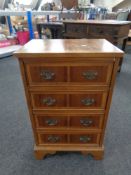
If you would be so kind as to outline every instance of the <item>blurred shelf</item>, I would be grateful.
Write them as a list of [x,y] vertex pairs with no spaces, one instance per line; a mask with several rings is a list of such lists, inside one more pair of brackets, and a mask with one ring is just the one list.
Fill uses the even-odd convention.
[[[59,11],[61,10],[57,11],[31,11],[31,12],[33,16],[42,15],[59,15],[61,13],[76,13],[76,11],[72,10],[68,11],[68,10]],[[27,11],[12,11],[0,10],[0,16],[26,16],[27,15]]]
[[26,16],[26,11],[10,11],[0,10],[0,16]]

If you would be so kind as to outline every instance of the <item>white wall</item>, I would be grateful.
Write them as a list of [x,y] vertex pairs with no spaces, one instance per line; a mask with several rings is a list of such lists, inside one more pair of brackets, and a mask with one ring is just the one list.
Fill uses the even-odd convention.
[[95,0],[95,5],[99,6],[103,6],[109,9],[110,10],[112,10],[112,8],[121,2],[125,0]]
[[61,2],[61,0],[52,0],[56,3],[55,4],[59,5]]
[[0,0],[0,9],[4,9],[3,8],[5,1],[6,0]]
[[121,3],[113,9],[113,11],[117,11],[119,9],[131,9],[131,0],[125,0],[125,1]]

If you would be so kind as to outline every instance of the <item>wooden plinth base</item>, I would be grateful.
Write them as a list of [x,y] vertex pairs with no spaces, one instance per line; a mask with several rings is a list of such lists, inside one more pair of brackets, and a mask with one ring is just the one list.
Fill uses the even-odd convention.
[[46,156],[49,154],[54,154],[59,151],[75,151],[80,152],[84,155],[86,155],[91,154],[94,158],[95,160],[99,160],[103,159],[104,151],[104,146],[100,147],[82,147],[78,146],[80,147],[66,146],[67,147],[63,146],[52,146],[54,147],[48,146],[34,146],[34,150],[35,156],[37,160],[41,160]]

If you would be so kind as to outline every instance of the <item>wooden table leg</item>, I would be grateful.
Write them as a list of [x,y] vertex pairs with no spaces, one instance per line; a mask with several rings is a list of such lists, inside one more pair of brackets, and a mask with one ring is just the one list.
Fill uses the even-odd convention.
[[[122,46],[122,50],[125,51],[126,45],[128,38],[127,38],[123,40]],[[123,61],[123,57],[121,58],[120,59],[118,72],[122,71],[121,70],[122,65]]]
[[42,25],[41,24],[37,24],[37,29],[40,40],[42,37]]

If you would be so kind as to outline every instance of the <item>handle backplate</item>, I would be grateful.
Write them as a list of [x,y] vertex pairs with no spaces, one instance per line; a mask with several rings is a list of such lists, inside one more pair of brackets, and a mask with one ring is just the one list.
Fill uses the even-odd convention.
[[45,80],[53,80],[55,75],[55,73],[51,71],[47,70],[42,70],[40,74],[41,77]]
[[90,119],[86,118],[84,119],[80,119],[81,126],[82,125],[87,127],[93,124],[93,121]]
[[56,142],[60,141],[60,137],[59,136],[55,136],[52,135],[48,136],[48,141],[52,143],[58,143]]
[[47,98],[42,99],[43,104],[48,106],[52,106],[56,103],[56,99],[55,99],[51,97],[47,97]]
[[84,79],[91,80],[97,79],[95,78],[98,76],[98,72],[94,71],[85,71],[87,72],[83,72],[82,75],[86,78]]
[[80,142],[87,143],[92,140],[91,139],[89,136],[88,136],[80,136]]
[[48,119],[44,122],[49,126],[56,126],[58,124],[58,120],[54,119]]
[[95,99],[93,98],[84,98],[86,99],[82,99],[81,102],[82,104],[86,106],[90,106],[94,104],[95,103]]

